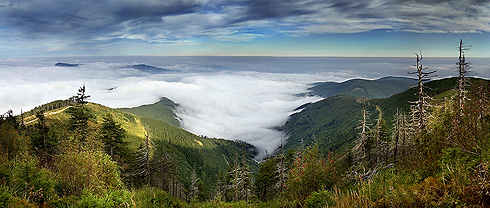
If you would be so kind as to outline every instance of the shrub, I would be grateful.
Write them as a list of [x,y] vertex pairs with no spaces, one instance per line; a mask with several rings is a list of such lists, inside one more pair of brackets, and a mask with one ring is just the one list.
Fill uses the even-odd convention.
[[326,189],[331,188],[339,179],[339,173],[335,166],[336,164],[336,157],[331,154],[329,154],[327,158],[322,158],[318,152],[318,148],[316,146],[308,149],[303,157],[297,157],[294,162],[288,177],[286,184],[286,189],[290,199],[297,199],[301,202],[304,201],[309,194],[320,189],[322,187]]
[[130,192],[126,191],[109,191],[109,192],[99,195],[95,195],[89,192],[84,192],[80,198],[79,202],[78,203],[78,207],[89,208],[94,208],[98,207],[102,208],[107,207],[128,207],[130,204],[131,199],[131,195]]
[[157,188],[150,187],[145,187],[143,188],[138,190],[134,192],[134,198],[135,204],[133,204],[137,207],[143,208],[164,207],[170,208],[175,207],[185,207],[187,204],[171,196],[166,192],[161,189]]
[[72,149],[59,156],[56,166],[58,179],[62,186],[64,194],[68,195],[72,194],[78,196],[80,196],[83,190],[96,194],[102,193],[104,191],[117,190],[122,188],[122,182],[119,173],[117,163],[111,160],[109,156],[100,150],[80,150]]
[[8,206],[10,202],[11,198],[13,198],[12,194],[9,192],[8,188],[4,186],[0,186],[0,207],[8,207]]
[[76,207],[76,206],[78,202],[79,198],[73,195],[71,195],[69,196],[64,197],[57,199],[51,200],[48,204],[49,207],[66,208],[72,207]]
[[326,190],[321,190],[323,191],[313,192],[306,200],[306,205],[311,208],[315,208],[328,207],[333,205],[334,203],[330,192]]
[[55,194],[54,186],[54,182],[49,171],[47,170],[37,168],[39,162],[37,158],[26,153],[22,153],[19,158],[15,160],[13,166],[11,170],[11,176],[10,187],[15,190],[15,195],[24,199],[30,202],[33,202],[39,205],[41,205],[50,200]]

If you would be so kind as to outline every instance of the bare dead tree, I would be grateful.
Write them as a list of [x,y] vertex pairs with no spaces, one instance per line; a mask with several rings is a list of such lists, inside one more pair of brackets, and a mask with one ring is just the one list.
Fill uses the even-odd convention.
[[25,128],[24,115],[24,113],[22,109],[21,110],[21,115],[20,113],[21,119],[20,126],[23,130]]
[[402,118],[401,111],[397,108],[394,120],[395,128],[392,136],[393,146],[393,151],[394,163],[396,163],[398,158],[399,150],[399,141],[403,140],[402,139]]
[[424,87],[423,83],[430,80],[436,75],[432,75],[437,71],[424,72],[428,67],[424,68],[420,61],[423,59],[422,55],[415,53],[416,57],[416,65],[417,71],[412,72],[408,72],[408,74],[417,74],[418,78],[418,101],[414,101],[415,111],[415,117],[417,121],[417,127],[419,131],[425,128],[427,124],[427,120],[430,115],[427,110],[429,106],[430,106],[428,102],[431,98],[431,97],[427,95],[424,91]]
[[369,112],[366,108],[370,105],[364,100],[363,100],[362,117],[358,124],[358,129],[361,129],[361,133],[360,131],[359,136],[360,141],[352,150],[355,163],[358,163],[365,159],[367,154],[365,149],[367,138],[367,133],[369,129],[370,124],[366,121],[369,119]]
[[248,201],[253,193],[253,189],[252,189],[254,181],[253,180],[253,174],[251,171],[246,159],[246,152],[245,143],[243,143],[243,158],[240,162],[238,158],[238,153],[235,154],[235,159],[234,166],[229,170],[227,174],[230,179],[229,185],[227,185],[224,191],[226,198],[226,191],[233,191],[233,201],[237,201],[242,200]]
[[459,75],[458,90],[457,97],[458,95],[458,105],[460,110],[460,114],[462,114],[462,111],[466,100],[468,99],[466,94],[467,94],[466,88],[468,79],[467,81],[466,75],[469,71],[468,70],[470,67],[470,63],[466,62],[465,54],[465,50],[466,51],[470,50],[470,46],[465,46],[463,43],[462,39],[460,39],[460,43],[458,48],[459,54],[459,60],[457,63]]
[[136,171],[133,175],[140,177],[145,181],[148,186],[150,186],[151,181],[150,172],[151,172],[150,167],[150,149],[151,141],[150,141],[148,132],[145,132],[145,143],[140,145],[140,146],[137,151],[137,157],[135,162],[138,164]]
[[366,152],[364,147],[366,142],[367,136],[366,134],[368,129],[369,129],[369,125],[367,122],[368,117],[369,113],[367,110],[367,107],[365,101],[363,101],[362,118],[361,122],[360,120],[361,134],[360,132],[361,144],[360,149],[362,152],[362,158],[365,158],[366,156]]
[[392,136],[394,164],[395,162],[396,164],[400,156],[402,156],[406,154],[409,143],[409,138],[411,130],[411,126],[407,120],[407,116],[401,110],[397,109],[395,116],[394,121],[395,128]]
[[191,174],[190,184],[189,187],[189,191],[187,195],[188,201],[192,201],[196,199],[198,197],[199,193],[199,188],[198,183],[199,185],[199,179],[195,170],[194,168]]
[[281,140],[281,152],[278,156],[279,158],[279,162],[277,163],[276,170],[277,176],[276,176],[278,180],[275,186],[277,190],[281,191],[278,193],[281,193],[284,189],[284,185],[287,179],[287,171],[285,163],[285,158],[283,148],[282,138]]
[[389,149],[390,135],[388,128],[384,119],[383,118],[383,114],[381,108],[378,106],[376,106],[377,111],[379,111],[379,115],[377,120],[376,127],[375,135],[376,139],[376,147],[375,152],[376,160],[376,165],[383,164],[387,164],[390,152]]

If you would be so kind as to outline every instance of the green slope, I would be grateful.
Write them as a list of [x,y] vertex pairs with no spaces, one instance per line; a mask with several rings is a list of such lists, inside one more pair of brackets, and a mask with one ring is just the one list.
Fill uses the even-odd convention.
[[301,112],[292,115],[286,124],[280,128],[290,136],[285,145],[285,149],[294,149],[299,147],[302,139],[306,147],[315,143],[319,145],[320,149],[325,151],[334,150],[340,148],[344,143],[348,143],[354,139],[356,125],[362,113],[358,110],[362,108],[362,104],[352,97],[343,95],[336,95],[315,103],[307,105]]
[[179,122],[176,118],[176,114],[172,111],[177,107],[177,104],[167,98],[163,97],[161,100],[153,104],[143,105],[138,107],[130,108],[122,108],[118,110],[120,110],[134,114],[143,117],[154,118],[165,122],[177,127],[179,127]]
[[[409,111],[410,102],[418,100],[418,88],[413,87],[401,93],[393,95],[390,98],[373,100],[372,103],[375,105],[379,105],[383,111],[384,115],[386,115],[386,118],[383,118],[389,123],[391,123],[393,115],[396,113],[396,109],[398,108],[405,112]],[[437,96],[451,90],[455,89],[458,83],[458,78],[446,78],[444,79],[436,80],[424,84],[425,88],[425,91],[429,96],[437,98]]]
[[[322,152],[341,150],[351,146],[356,139],[359,131],[356,128],[361,118],[362,103],[361,99],[343,94],[339,94],[327,98],[318,102],[302,106],[303,110],[301,112],[291,115],[287,123],[280,129],[289,135],[285,149],[293,149],[299,147],[302,139],[305,145],[318,144]],[[368,100],[369,105],[368,110],[370,113],[370,123],[375,124],[380,112],[375,107],[378,105],[383,112],[383,118],[390,126],[397,108],[407,112],[409,111],[410,101],[418,100],[416,88],[411,88],[403,92],[396,94],[388,98]],[[457,78],[446,78],[425,83],[427,94],[436,98],[442,99],[441,96],[446,96],[451,95],[451,91],[457,86]]]
[[338,94],[342,93],[353,97],[360,98],[364,97],[369,98],[384,98],[389,97],[394,94],[402,92],[412,87],[417,83],[415,79],[400,77],[386,77],[375,80],[354,79],[346,81],[341,83],[333,82],[325,82],[315,83],[313,87],[309,88],[309,90],[313,91],[309,94],[325,97],[329,97]]
[[[145,140],[145,132],[148,132],[153,144],[153,150],[162,149],[170,153],[178,164],[178,171],[182,180],[189,180],[192,170],[195,170],[201,181],[209,188],[208,193],[215,186],[218,180],[219,173],[226,171],[228,168],[228,163],[233,162],[236,154],[243,155],[243,143],[236,142],[228,140],[211,138],[204,138],[193,134],[158,119],[138,116],[118,109],[114,109],[98,104],[90,103],[86,106],[93,111],[95,123],[102,123],[104,115],[111,114],[116,122],[120,124],[127,132],[125,141],[129,143],[129,148],[134,152]],[[69,115],[65,111],[46,116],[47,124],[62,134],[66,134]],[[246,143],[247,153],[247,158],[252,167],[257,167],[257,165],[252,159],[254,155],[254,148],[250,145]],[[151,151],[154,152],[162,152],[160,151]]]
[[[209,185],[215,185],[218,180],[218,176],[220,172],[225,172],[228,168],[228,162],[233,162],[236,154],[242,155],[243,149],[243,145],[237,142],[221,139],[209,138],[205,138],[198,136],[176,127],[156,119],[150,118],[140,117],[142,125],[147,129],[151,138],[156,145],[162,145],[173,153],[177,160],[181,162],[180,168],[180,172],[189,177],[193,168],[200,175],[202,180]],[[254,150],[252,146],[247,144],[247,152],[249,160],[254,156]]]

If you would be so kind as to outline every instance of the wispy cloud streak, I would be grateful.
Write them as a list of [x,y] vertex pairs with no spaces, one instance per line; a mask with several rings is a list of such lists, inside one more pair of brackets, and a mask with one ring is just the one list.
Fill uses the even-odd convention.
[[[98,1],[58,0],[0,0],[0,33],[11,42],[19,38],[41,45],[40,49],[47,51],[65,51],[73,47],[86,52],[104,51],[104,45],[111,45],[123,41],[139,41],[150,44],[166,45],[170,43],[183,43],[201,38],[209,38],[219,41],[244,42],[262,38],[274,37],[282,35],[300,37],[318,34],[353,33],[366,32],[375,30],[400,31],[418,33],[475,33],[490,32],[490,3],[486,0],[468,0],[430,1],[399,0],[395,1],[379,0],[356,1],[352,0],[235,0],[231,1],[213,0],[171,0],[165,1],[143,0],[126,0],[120,1],[102,0]],[[52,47],[42,46],[42,44],[52,44]]]

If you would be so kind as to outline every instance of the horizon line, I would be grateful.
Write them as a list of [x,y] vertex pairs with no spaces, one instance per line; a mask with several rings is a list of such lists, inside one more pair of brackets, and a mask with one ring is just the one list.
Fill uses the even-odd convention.
[[[258,57],[281,58],[413,58],[413,56],[313,56],[291,55],[278,56],[274,55],[69,55],[67,56],[37,56],[15,57],[10,57],[0,58],[1,59],[23,59],[46,58],[70,58],[93,57],[231,57],[235,58],[242,57],[255,57],[260,58]],[[458,56],[423,56],[426,58],[449,58],[456,57]],[[469,56],[469,58],[490,58],[490,56]]]

